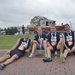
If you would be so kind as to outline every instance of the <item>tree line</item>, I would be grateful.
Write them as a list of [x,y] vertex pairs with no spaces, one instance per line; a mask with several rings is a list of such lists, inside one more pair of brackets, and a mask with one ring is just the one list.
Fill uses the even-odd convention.
[[2,32],[4,30],[6,33],[6,35],[14,35],[14,33],[18,32],[18,31],[17,27],[9,27],[11,28],[7,27],[9,28],[1,29]]

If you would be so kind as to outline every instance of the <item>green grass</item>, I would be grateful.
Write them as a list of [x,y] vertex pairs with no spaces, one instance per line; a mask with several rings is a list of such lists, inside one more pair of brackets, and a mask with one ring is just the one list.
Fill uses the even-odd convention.
[[[23,35],[2,35],[4,36],[0,36],[0,50],[3,49],[10,49],[13,45],[14,47],[14,45],[17,41],[19,38],[23,38]],[[34,34],[30,34],[30,39],[32,39],[33,41]]]

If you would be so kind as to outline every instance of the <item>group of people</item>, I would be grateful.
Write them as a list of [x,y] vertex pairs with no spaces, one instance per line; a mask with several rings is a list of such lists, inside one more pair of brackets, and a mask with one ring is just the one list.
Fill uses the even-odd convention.
[[18,39],[17,43],[8,51],[1,57],[0,58],[0,68],[1,70],[9,64],[15,61],[15,60],[20,58],[24,56],[25,54],[30,52],[29,58],[31,58],[35,56],[36,49],[37,50],[44,50],[45,59],[44,57],[43,61],[46,62],[51,62],[52,60],[52,59],[51,55],[55,53],[56,51],[59,52],[60,56],[60,60],[61,58],[62,62],[65,62],[66,60],[66,58],[68,54],[73,52],[75,55],[75,46],[74,42],[75,38],[75,34],[74,31],[71,30],[69,24],[65,24],[65,29],[64,33],[61,33],[56,31],[56,27],[55,26],[51,26],[50,28],[50,32],[47,36],[45,33],[44,34],[41,28],[37,28],[37,33],[34,37],[34,40],[29,39],[29,31],[26,31],[24,34],[24,38],[22,38]]

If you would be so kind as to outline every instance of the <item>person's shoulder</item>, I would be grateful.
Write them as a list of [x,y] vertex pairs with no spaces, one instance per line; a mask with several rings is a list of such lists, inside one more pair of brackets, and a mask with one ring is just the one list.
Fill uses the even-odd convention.
[[46,36],[46,34],[44,33],[41,34],[44,36]]
[[24,40],[24,38],[20,38],[20,40]]
[[57,31],[56,34],[60,34],[61,33]]
[[39,36],[37,34],[34,36],[34,40],[37,40]]
[[37,34],[33,37],[38,37],[38,34]]
[[74,33],[74,31],[72,30],[70,31]]
[[19,38],[18,41],[20,42],[24,40],[24,38]]

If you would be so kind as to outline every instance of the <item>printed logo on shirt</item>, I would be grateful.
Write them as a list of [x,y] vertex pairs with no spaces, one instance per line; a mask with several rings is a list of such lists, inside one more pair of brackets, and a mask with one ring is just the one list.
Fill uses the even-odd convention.
[[56,36],[53,37],[52,35],[51,39],[51,43],[53,46],[56,45],[57,40]]
[[23,51],[26,47],[27,48],[28,43],[24,42],[22,42],[20,46],[19,45],[18,49]]
[[43,41],[43,40],[44,39],[39,37],[38,41],[41,45]]
[[72,40],[72,36],[71,35],[67,35],[69,36],[66,36],[66,40],[69,46],[71,46],[73,44]]

